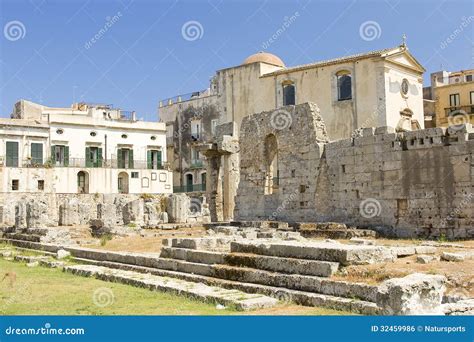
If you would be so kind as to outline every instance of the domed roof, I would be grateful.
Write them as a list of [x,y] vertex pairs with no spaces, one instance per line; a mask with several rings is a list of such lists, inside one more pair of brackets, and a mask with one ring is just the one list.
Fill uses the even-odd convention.
[[283,61],[277,56],[273,54],[261,51],[257,53],[250,56],[246,58],[242,64],[244,65],[253,63],[260,62],[266,63],[282,67],[286,67]]

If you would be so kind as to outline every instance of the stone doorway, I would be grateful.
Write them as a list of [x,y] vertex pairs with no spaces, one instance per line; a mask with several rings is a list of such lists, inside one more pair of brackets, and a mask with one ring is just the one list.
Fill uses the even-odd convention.
[[77,175],[77,185],[78,187],[77,192],[81,194],[85,194],[89,193],[89,177],[87,172],[83,171],[79,171]]
[[193,190],[193,175],[191,174],[186,174],[185,178],[186,182],[186,192],[192,192]]

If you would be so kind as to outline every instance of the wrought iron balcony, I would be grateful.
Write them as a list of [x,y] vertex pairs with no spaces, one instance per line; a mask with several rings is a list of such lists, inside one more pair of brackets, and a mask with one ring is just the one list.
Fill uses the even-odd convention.
[[191,162],[191,163],[190,167],[193,168],[202,168],[203,166],[203,161],[199,159],[193,159]]
[[67,160],[55,161],[50,160],[50,159],[42,161],[37,159],[28,159],[14,163],[9,162],[10,166],[3,162],[3,166],[12,167],[44,168],[63,167],[88,168],[102,168],[125,169],[145,169],[158,170],[169,169],[169,163],[150,163],[144,160],[133,160],[133,164],[126,161],[120,161],[116,159],[112,159],[104,160],[105,159],[90,160],[86,162],[86,158],[68,158]]

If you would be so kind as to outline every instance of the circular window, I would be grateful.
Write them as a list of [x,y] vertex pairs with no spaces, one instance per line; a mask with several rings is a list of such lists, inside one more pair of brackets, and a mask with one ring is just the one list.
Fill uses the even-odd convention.
[[59,135],[64,133],[64,130],[62,129],[58,129],[57,128],[56,133]]
[[128,136],[127,134],[123,134],[122,133],[121,138],[125,139],[129,137]]
[[401,91],[404,96],[406,96],[408,94],[409,88],[409,83],[407,79],[403,79],[402,82],[401,87]]
[[94,137],[98,134],[94,131],[91,131],[90,134],[90,136]]
[[151,139],[152,140],[156,140],[156,136],[151,136],[150,140]]

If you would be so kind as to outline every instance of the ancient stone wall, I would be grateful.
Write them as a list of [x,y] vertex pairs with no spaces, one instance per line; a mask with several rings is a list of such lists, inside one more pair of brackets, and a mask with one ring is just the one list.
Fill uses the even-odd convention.
[[246,117],[242,123],[240,133],[240,181],[236,198],[235,220],[254,220],[258,219],[271,220],[302,221],[313,221],[319,218],[314,202],[316,195],[316,174],[319,167],[324,145],[328,140],[324,124],[319,114],[319,110],[315,104],[308,103],[300,105],[283,107],[273,112],[264,112]]
[[[307,103],[249,116],[242,123],[240,138],[240,182],[236,199],[235,220],[320,221],[335,221],[357,226],[374,228],[388,235],[403,237],[444,237],[451,238],[474,237],[473,206],[474,165],[472,161],[474,150],[474,134],[469,134],[470,126],[453,126],[448,129],[434,128],[410,132],[397,133],[391,127],[366,128],[356,137],[328,143],[323,123],[316,105]],[[277,173],[270,169],[273,177],[277,174],[278,184],[270,182],[273,189],[268,192],[269,174],[269,163],[265,145],[269,135],[276,137]],[[285,124],[275,119],[279,116],[287,119]]]
[[0,226],[15,227],[20,229],[27,228],[37,228],[51,226],[89,225],[92,220],[99,220],[101,225],[110,227],[133,224],[139,226],[153,228],[160,224],[171,222],[184,223],[209,222],[208,206],[204,198],[190,198],[184,194],[160,195],[149,196],[128,194],[64,194],[42,193],[0,193],[0,211],[2,212]]
[[324,209],[324,216],[329,219],[357,225],[377,227],[386,233],[402,237],[438,237],[445,236],[449,238],[474,237],[473,203],[474,195],[472,191],[474,177],[472,159],[474,151],[474,139],[470,141],[466,126],[453,126],[448,129],[434,128],[410,132],[396,133],[390,128],[385,127],[364,129],[361,137],[330,143],[325,146],[325,157],[321,161],[323,165],[317,177],[322,187],[316,191],[326,199],[317,203],[317,208]]

